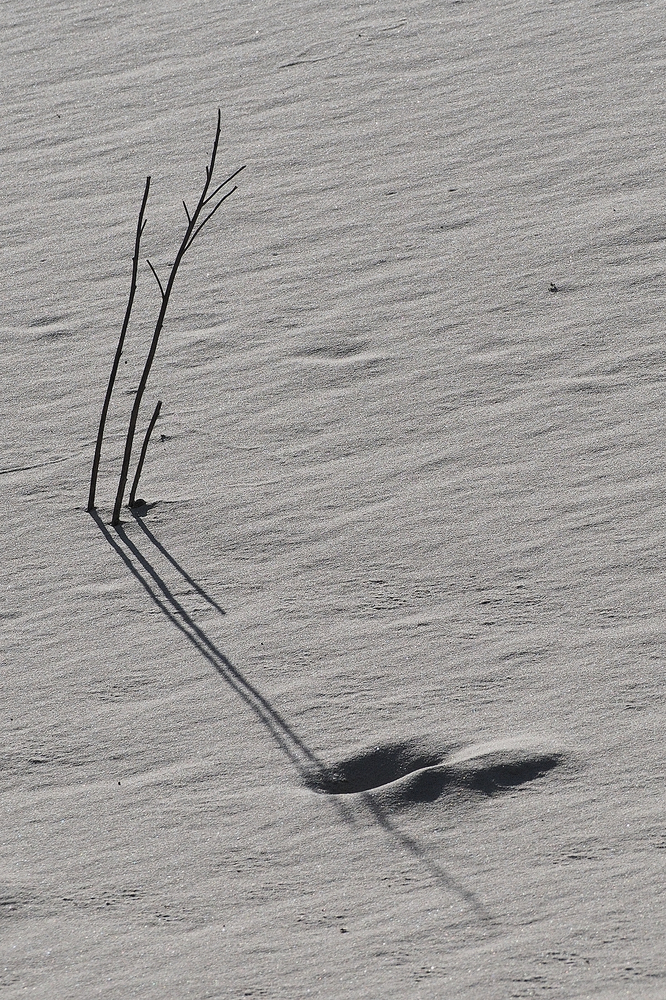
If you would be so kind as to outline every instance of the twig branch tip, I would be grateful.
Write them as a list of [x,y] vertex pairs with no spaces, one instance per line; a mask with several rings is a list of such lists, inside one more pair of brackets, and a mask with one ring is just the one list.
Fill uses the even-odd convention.
[[150,260],[147,260],[147,263],[153,274],[156,280],[160,290],[163,300],[165,296],[165,291],[158,275]]

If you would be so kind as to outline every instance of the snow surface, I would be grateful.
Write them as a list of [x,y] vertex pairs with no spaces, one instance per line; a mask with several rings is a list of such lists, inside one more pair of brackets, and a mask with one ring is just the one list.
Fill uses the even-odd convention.
[[[484,998],[666,997],[666,826],[665,809],[666,501],[664,493],[665,10],[662,2],[419,0],[406,7],[369,0],[226,5],[198,0],[27,1],[2,4],[2,300],[0,304],[3,522],[0,981],[2,998]],[[223,114],[219,175],[246,163],[238,188],[191,251],[180,272],[145,401],[144,426],[158,397],[165,402],[141,481],[149,505],[109,526],[127,420],[159,301],[145,258],[166,274],[186,224],[182,204],[200,192],[219,105]],[[146,174],[153,176],[136,306],[110,414],[95,519],[85,512],[97,421],[128,292],[134,229]]]

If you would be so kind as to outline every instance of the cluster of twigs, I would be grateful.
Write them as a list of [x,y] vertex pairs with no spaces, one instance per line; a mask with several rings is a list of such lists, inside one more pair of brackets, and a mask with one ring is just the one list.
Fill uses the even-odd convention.
[[[148,354],[137,390],[129,421],[120,476],[111,523],[116,526],[120,521],[120,514],[128,477],[133,445],[141,404],[157,349],[175,279],[182,261],[197,237],[226,199],[237,189],[235,185],[224,193],[222,191],[245,167],[239,168],[211,191],[213,176],[221,132],[221,112],[218,108],[217,127],[210,160],[206,168],[206,179],[195,209],[191,212],[183,201],[188,224],[165,286],[164,286],[151,262],[146,261],[157,282],[161,296],[161,304]],[[130,320],[137,283],[141,238],[146,225],[145,214],[151,179],[148,175],[137,223],[130,290],[128,301],[102,410],[93,461],[87,511],[95,511],[95,494],[105,426],[111,397]],[[136,503],[136,492],[151,433],[159,415],[162,403],[158,401],[147,430],[129,497],[129,507]]]

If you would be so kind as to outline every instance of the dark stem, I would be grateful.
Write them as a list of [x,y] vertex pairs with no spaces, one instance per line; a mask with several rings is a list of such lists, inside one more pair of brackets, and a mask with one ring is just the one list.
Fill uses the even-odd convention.
[[195,231],[199,231],[198,223],[200,214],[206,202],[215,164],[221,131],[221,110],[218,109],[216,133],[211,154],[210,165],[206,167],[206,180],[196,208],[192,213],[185,233],[171,269],[170,275],[163,293],[161,306],[156,323],[151,344],[136,394],[130,417],[119,483],[111,522],[114,526],[120,524],[120,513],[125,489],[140,406],[155,356],[175,279],[182,259],[191,245]]
[[147,176],[146,180],[143,198],[137,223],[130,290],[124,319],[102,409],[92,468],[87,511],[91,513],[95,508],[95,499],[96,487],[106,420],[126,334],[130,319],[137,282],[140,242],[145,226],[145,222],[143,218],[148,198],[151,177]]
[[243,165],[226,178],[222,183],[218,185],[215,189],[205,200],[204,205],[213,199],[223,187],[236,177],[241,171],[245,169],[245,165]]
[[129,497],[128,505],[131,509],[135,504],[135,498],[150,438],[161,409],[162,401],[159,400],[156,406],[146,432],[135,475]]
[[147,263],[153,274],[156,280],[160,290],[163,299],[164,297],[164,289],[157,273],[150,260],[147,260]]
[[186,250],[190,247],[199,233],[204,227],[226,199],[238,189],[235,185],[233,188],[222,197],[218,203],[204,220],[199,225],[192,235],[187,245]]

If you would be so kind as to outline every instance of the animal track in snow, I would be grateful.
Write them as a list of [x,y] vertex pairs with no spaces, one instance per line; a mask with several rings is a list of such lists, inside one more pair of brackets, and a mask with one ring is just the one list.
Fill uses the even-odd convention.
[[416,803],[434,801],[445,795],[468,798],[500,794],[542,776],[562,762],[564,756],[560,751],[540,749],[510,740],[468,746],[428,746],[416,741],[382,745],[362,751],[321,771],[308,775],[305,784],[313,791],[335,795],[367,793],[380,797],[385,804],[400,808]]

